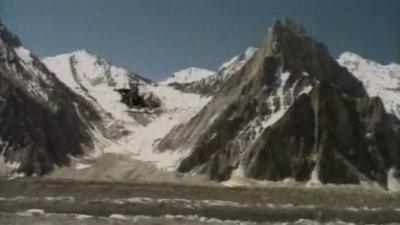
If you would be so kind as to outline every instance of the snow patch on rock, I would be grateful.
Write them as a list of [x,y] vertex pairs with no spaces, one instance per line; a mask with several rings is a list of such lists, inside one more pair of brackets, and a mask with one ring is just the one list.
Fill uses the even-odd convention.
[[123,220],[127,220],[129,219],[125,216],[120,214],[112,214],[108,217],[112,219]]
[[76,215],[75,219],[80,220],[84,220],[88,219],[93,218],[93,216],[81,214],[77,214],[79,215]]
[[[16,175],[16,172],[20,166],[22,164],[18,162],[7,162],[5,159],[5,154],[8,148],[8,144],[6,142],[3,147],[0,153],[0,177],[12,177]],[[0,142],[1,144],[1,139]]]
[[236,72],[242,68],[245,63],[251,58],[253,57],[258,50],[258,49],[253,47],[249,47],[242,55],[235,56],[228,61],[222,64],[222,65],[218,70],[222,75],[232,74]]
[[399,172],[396,168],[392,167],[388,170],[387,181],[387,186],[389,191],[398,192],[400,192],[400,180],[398,176],[394,176]]
[[45,211],[41,209],[31,209],[27,210],[24,212],[17,213],[18,215],[23,216],[41,216],[45,215]]
[[308,187],[317,187],[322,186],[322,183],[319,178],[319,172],[318,165],[316,165],[312,171],[310,177],[310,178],[306,185]]
[[48,74],[43,71],[39,69],[37,65],[35,65],[35,59],[29,50],[21,46],[20,46],[13,49],[16,55],[20,60],[21,66],[31,75],[30,79],[27,79],[17,72],[15,75],[22,79],[27,81],[22,84],[26,86],[26,91],[30,94],[38,98],[41,102],[45,103],[49,102],[49,97],[48,93],[46,89],[54,86],[54,81],[48,78]]

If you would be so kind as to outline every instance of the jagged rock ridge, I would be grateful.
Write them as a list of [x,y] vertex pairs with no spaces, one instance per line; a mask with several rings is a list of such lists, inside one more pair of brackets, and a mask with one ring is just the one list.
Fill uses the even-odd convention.
[[213,75],[204,77],[204,78],[190,82],[174,82],[167,84],[173,87],[178,90],[189,93],[194,93],[203,95],[210,96],[214,95],[220,91],[221,86],[234,74],[241,70],[246,63],[254,56],[257,51],[257,49],[250,47],[245,52],[238,56],[233,57],[233,58],[222,65]]
[[399,121],[386,112],[381,99],[369,97],[361,82],[348,71],[331,58],[325,46],[309,37],[301,26],[295,24],[288,20],[276,22],[269,30],[267,40],[259,51],[242,68],[221,86],[220,90],[209,104],[196,116],[186,124],[175,128],[159,143],[160,151],[190,151],[189,155],[179,164],[178,171],[182,172],[195,171],[208,174],[213,179],[222,181],[231,178],[233,174],[247,177],[277,181],[287,178],[293,178],[298,181],[316,180],[326,183],[353,183],[375,181],[384,186],[387,182],[387,172],[391,169],[397,171],[400,165],[399,156]]
[[91,105],[83,99],[76,95],[62,83],[42,64],[40,60],[23,47],[18,38],[7,30],[4,25],[0,24],[0,148],[1,152],[0,156],[1,164],[9,162],[18,162],[19,171],[30,175],[34,174],[42,175],[50,171],[56,166],[67,165],[70,160],[69,156],[77,156],[82,154],[85,148],[90,148],[93,144],[90,131],[95,125],[100,127],[99,116]]

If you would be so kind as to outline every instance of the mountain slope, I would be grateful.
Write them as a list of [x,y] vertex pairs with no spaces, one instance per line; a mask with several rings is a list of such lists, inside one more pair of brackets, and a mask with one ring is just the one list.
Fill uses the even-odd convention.
[[327,183],[340,183],[377,182],[385,187],[387,182],[387,173],[390,168],[396,171],[400,168],[399,151],[399,121],[387,114],[380,99],[369,97],[361,82],[329,56],[327,49],[320,43],[307,36],[303,28],[288,20],[282,22],[278,21],[269,30],[267,39],[261,49],[236,73],[226,82],[221,87],[210,103],[203,108],[201,112],[185,124],[177,127],[160,142],[159,147],[161,151],[170,151],[185,152],[188,156],[180,163],[178,171],[207,173],[214,180],[227,180],[236,176],[277,181],[290,178],[300,181],[311,181]]
[[212,76],[208,76],[204,78],[190,82],[181,83],[177,82],[168,84],[175,88],[184,92],[191,93],[195,93],[205,95],[213,95],[217,93],[225,82],[230,79],[232,75],[236,73],[243,68],[244,65],[254,56],[257,51],[257,49],[250,47],[245,52],[238,56],[236,56],[231,59],[223,64]]
[[77,156],[83,154],[84,150],[93,146],[93,142],[90,130],[99,124],[99,116],[94,108],[88,102],[76,95],[62,83],[42,64],[40,60],[23,47],[18,38],[7,30],[4,25],[0,24],[0,143],[2,172],[7,172],[7,165],[12,165],[20,171],[30,175],[35,174],[42,175],[50,171],[56,166],[67,165],[70,160],[69,156]]
[[[79,95],[83,97],[92,104],[101,115],[102,119],[107,122],[108,127],[107,131],[116,139],[111,142],[107,140],[101,140],[102,147],[99,152],[122,154],[126,157],[137,159],[153,163],[160,167],[173,167],[181,156],[177,154],[161,154],[153,150],[157,142],[162,138],[175,126],[188,120],[198,112],[209,99],[195,94],[185,93],[174,89],[167,84],[154,84],[149,80],[130,72],[125,69],[114,66],[105,60],[84,50],[79,50],[71,53],[43,59],[44,63],[55,73],[57,77]],[[130,106],[124,103],[122,93],[118,90],[132,90],[131,84],[138,84],[138,98],[142,98],[147,104]],[[189,79],[183,71],[180,78]]]
[[[97,110],[111,116],[113,121],[121,121],[121,123],[148,123],[151,117],[132,114],[133,112],[142,108],[158,108],[162,102],[147,88],[152,85],[151,81],[136,74],[130,72],[122,68],[117,67],[109,63],[105,60],[90,53],[85,50],[79,50],[71,53],[43,59],[43,61],[50,70],[54,72],[59,79],[74,91],[89,101],[96,106]],[[130,98],[138,100],[136,102],[129,103]],[[125,93],[133,95],[124,96]]]
[[400,65],[395,64],[383,65],[377,63],[370,60],[365,59],[358,55],[354,53],[346,52],[339,57],[338,61],[341,65],[345,67],[352,73],[360,80],[362,81],[367,91],[370,96],[377,96],[381,97],[387,111],[400,118]]

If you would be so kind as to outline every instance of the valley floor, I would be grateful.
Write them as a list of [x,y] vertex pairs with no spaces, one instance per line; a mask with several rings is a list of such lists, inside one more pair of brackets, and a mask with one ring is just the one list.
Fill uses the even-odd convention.
[[34,225],[39,224],[65,225],[70,224],[197,224],[283,224],[341,224],[355,223],[382,224],[395,224],[400,221],[400,194],[363,189],[355,187],[350,188],[334,187],[313,188],[297,187],[265,187],[261,188],[241,187],[230,188],[213,185],[198,186],[166,183],[136,183],[98,182],[29,178],[11,180],[0,180],[0,224],[14,225],[30,223]]

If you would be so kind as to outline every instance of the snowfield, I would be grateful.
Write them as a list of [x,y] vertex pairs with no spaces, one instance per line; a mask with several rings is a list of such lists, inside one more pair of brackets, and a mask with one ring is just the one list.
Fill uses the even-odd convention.
[[[154,163],[158,168],[173,169],[186,152],[169,152],[161,153],[154,150],[158,140],[164,137],[174,126],[186,122],[198,112],[210,99],[193,94],[183,93],[166,85],[168,81],[160,84],[150,83],[145,79],[126,70],[112,65],[105,60],[94,55],[84,50],[79,50],[71,53],[47,58],[43,60],[50,70],[54,72],[61,81],[77,93],[85,98],[95,105],[100,112],[104,112],[106,120],[108,114],[113,118],[108,118],[109,124],[116,123],[130,133],[115,141],[108,140],[102,136],[100,131],[94,130],[93,135],[97,140],[96,149],[92,156],[97,157],[105,153],[125,154],[136,159]],[[158,97],[162,103],[161,109],[154,113],[143,110],[130,109],[121,102],[121,95],[114,89],[128,88],[131,81],[139,81],[139,93],[145,94],[150,93]],[[215,72],[194,68],[190,68],[174,74],[169,81],[180,82],[189,82],[211,76]],[[75,165],[76,170],[81,170],[91,166],[78,161]],[[140,122],[140,119],[147,122]]]
[[[256,53],[257,49],[249,48],[242,55],[234,57],[219,68],[218,73],[203,69],[193,67],[176,72],[170,77],[158,84],[152,83],[137,75],[122,68],[116,67],[105,60],[86,51],[82,50],[42,59],[46,66],[68,87],[91,102],[103,116],[107,127],[111,128],[116,127],[128,131],[127,134],[116,140],[111,140],[104,137],[103,132],[94,128],[92,134],[96,141],[96,149],[86,159],[92,157],[96,158],[108,153],[125,155],[133,159],[148,162],[160,169],[168,171],[174,171],[180,161],[190,153],[190,149],[182,149],[178,151],[167,151],[161,152],[157,151],[156,146],[161,139],[175,126],[185,123],[198,113],[211,99],[211,97],[203,97],[197,94],[185,93],[167,85],[174,82],[183,83],[188,83],[196,81],[212,79],[225,79],[242,68],[247,61]],[[139,92],[153,94],[161,100],[162,106],[155,113],[147,113],[143,110],[130,109],[121,102],[121,95],[114,89],[123,88],[128,88],[131,81],[140,81]],[[91,162],[73,158],[73,169],[84,171],[91,168]]]
[[338,59],[339,64],[345,67],[359,79],[364,85],[367,91],[370,96],[377,96],[381,98],[386,109],[390,113],[400,118],[400,65],[394,63],[386,65],[382,65],[373,61],[364,58],[354,53],[348,52],[344,52]]
[[186,122],[200,111],[200,109],[211,99],[208,97],[201,97],[200,95],[184,93],[167,86],[159,85],[157,86],[149,87],[149,90],[159,96],[163,103],[160,115],[156,117],[153,121],[146,126],[134,126],[132,134],[104,149],[104,152],[109,153],[127,153],[134,158],[140,160],[153,163],[159,168],[170,170],[174,170],[178,163],[188,152],[186,151],[157,152],[155,147],[159,140],[165,136],[175,126]]
[[127,70],[112,65],[105,60],[94,55],[84,50],[79,50],[74,52],[60,55],[43,59],[43,61],[48,68],[66,85],[72,90],[85,98],[98,108],[98,110],[110,114],[114,120],[119,120],[124,122],[122,123],[138,124],[133,118],[129,116],[128,107],[120,102],[121,98],[120,94],[115,89],[129,88],[129,83],[138,81],[140,85],[139,91],[144,94],[149,91],[147,89],[148,84],[144,81]]

